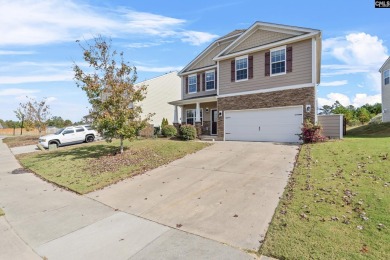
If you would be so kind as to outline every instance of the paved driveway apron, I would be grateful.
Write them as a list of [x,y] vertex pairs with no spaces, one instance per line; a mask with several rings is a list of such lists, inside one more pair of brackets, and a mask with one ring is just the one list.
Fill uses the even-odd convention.
[[121,210],[156,222],[244,249],[257,250],[265,234],[279,200],[287,183],[289,175],[293,168],[298,149],[298,145],[246,142],[219,142],[195,154],[189,155],[166,166],[161,167],[144,174],[89,194],[89,197]]

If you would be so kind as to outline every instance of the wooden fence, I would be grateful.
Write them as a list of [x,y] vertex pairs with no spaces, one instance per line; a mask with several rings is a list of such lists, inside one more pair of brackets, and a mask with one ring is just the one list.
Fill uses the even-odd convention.
[[[21,133],[21,128],[3,128],[1,129],[0,130],[0,135],[18,135],[18,137]],[[26,131],[26,129],[23,129],[23,131],[22,135],[39,135],[39,131],[36,129],[35,129],[31,131]],[[43,134],[45,134],[45,131],[43,131]]]

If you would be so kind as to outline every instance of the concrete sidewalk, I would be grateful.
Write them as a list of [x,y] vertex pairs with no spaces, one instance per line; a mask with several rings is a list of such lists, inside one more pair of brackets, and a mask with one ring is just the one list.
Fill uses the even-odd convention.
[[10,149],[13,154],[16,155],[26,153],[37,152],[41,151],[40,150],[35,143],[34,145],[28,145],[24,146],[14,147]]
[[21,170],[14,171],[21,168],[9,149],[0,140],[0,206],[6,214],[1,223],[0,229],[4,231],[6,241],[10,241],[11,246],[0,240],[1,259],[3,255],[8,259],[34,259],[38,254],[49,259],[177,259],[183,258],[192,259],[254,259],[255,257],[244,252],[217,242],[178,230],[116,210],[89,198],[66,191],[44,181],[30,173],[25,173]]

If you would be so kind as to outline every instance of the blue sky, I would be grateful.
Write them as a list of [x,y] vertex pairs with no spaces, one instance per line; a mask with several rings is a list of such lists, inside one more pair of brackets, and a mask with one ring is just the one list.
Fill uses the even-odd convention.
[[150,1],[56,0],[47,1],[33,0],[0,0],[0,118],[4,120],[11,119],[16,120],[13,111],[28,96],[40,99],[46,96],[51,107],[52,115],[59,116],[73,121],[80,120],[88,111],[89,106],[85,94],[76,85],[73,80],[72,65],[74,61],[79,64],[83,64],[81,51],[75,40],[87,40],[99,34],[111,37],[115,49],[124,52],[128,61],[137,67],[139,80],[145,80],[183,67],[211,43],[215,39],[235,29],[246,29],[256,21],[261,21],[313,28],[322,30],[323,36],[321,83],[318,89],[319,105],[331,104],[338,99],[342,104],[359,106],[368,103],[380,102],[380,76],[378,70],[390,53],[390,31],[387,26],[390,9],[374,9],[374,0],[346,1],[261,1],[257,0],[191,1]]

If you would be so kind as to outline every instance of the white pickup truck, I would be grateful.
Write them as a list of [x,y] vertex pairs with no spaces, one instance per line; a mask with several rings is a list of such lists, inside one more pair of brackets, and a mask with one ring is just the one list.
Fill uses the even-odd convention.
[[49,148],[49,145],[55,144],[57,147],[72,144],[86,142],[93,142],[98,134],[95,130],[94,130],[88,125],[81,125],[79,126],[72,126],[59,129],[56,133],[43,136],[39,138],[39,143],[45,148]]

